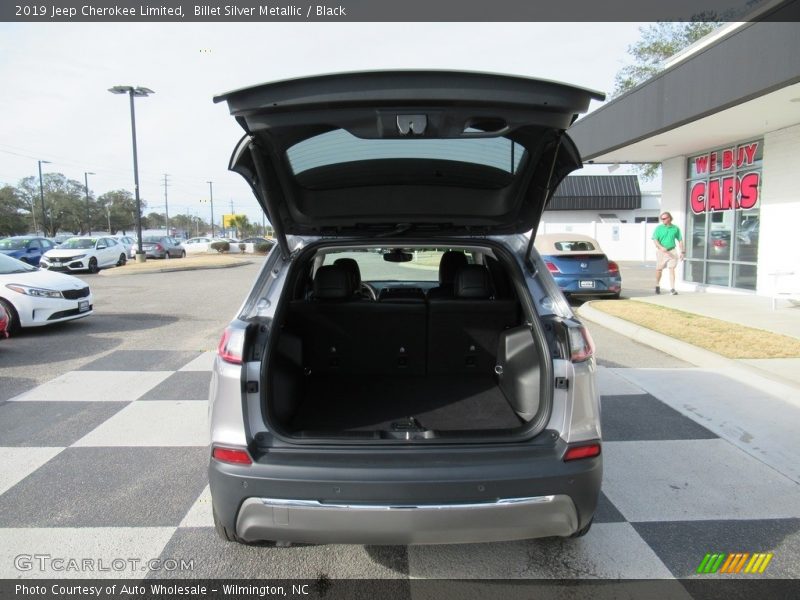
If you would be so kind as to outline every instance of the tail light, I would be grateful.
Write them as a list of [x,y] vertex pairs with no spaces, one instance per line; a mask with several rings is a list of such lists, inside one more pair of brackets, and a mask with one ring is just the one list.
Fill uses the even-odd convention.
[[560,273],[560,271],[558,267],[553,263],[549,261],[545,261],[545,264],[547,268],[550,273]]
[[248,452],[243,449],[238,449],[214,447],[212,453],[212,457],[216,460],[226,463],[244,465],[252,465],[252,460]]
[[593,444],[570,447],[565,454],[563,459],[565,462],[575,460],[599,456],[601,452],[601,447],[599,443],[593,443]]
[[242,364],[243,355],[244,339],[245,330],[231,327],[227,327],[224,332],[219,343],[217,353],[223,361],[233,364]]
[[157,244],[156,246],[156,250],[158,251],[162,251],[164,249],[162,245],[161,244]]
[[619,273],[619,267],[617,263],[613,261],[609,260],[608,263],[608,269],[609,273]]
[[589,332],[583,325],[579,326],[572,326],[567,328],[569,341],[570,353],[570,360],[573,362],[581,362],[593,357],[595,350],[595,346],[592,338]]

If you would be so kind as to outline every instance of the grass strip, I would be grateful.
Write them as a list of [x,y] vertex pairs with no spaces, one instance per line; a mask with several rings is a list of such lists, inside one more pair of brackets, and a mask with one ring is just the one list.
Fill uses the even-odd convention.
[[708,317],[639,301],[625,300],[599,301],[591,302],[592,307],[605,313],[732,359],[750,359],[795,358],[800,357],[800,341],[795,338]]

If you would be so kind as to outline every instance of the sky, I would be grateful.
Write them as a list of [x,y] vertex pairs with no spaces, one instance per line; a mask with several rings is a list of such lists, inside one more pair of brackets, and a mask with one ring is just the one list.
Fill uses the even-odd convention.
[[555,80],[610,93],[617,70],[632,61],[626,49],[640,38],[640,23],[309,23],[82,23],[0,24],[0,184],[17,185],[22,178],[38,174],[37,160],[52,161],[42,165],[44,172],[59,172],[80,182],[89,171],[89,187],[95,197],[114,189],[134,189],[129,105],[127,96],[113,95],[106,90],[115,85],[145,86],[156,94],[135,101],[140,193],[147,206],[144,212],[164,212],[164,174],[169,174],[167,192],[170,216],[179,213],[210,217],[208,181],[213,181],[214,213],[218,223],[221,214],[233,211],[260,223],[263,214],[241,177],[227,170],[230,153],[244,132],[229,114],[226,105],[211,102],[215,94],[270,81],[333,72],[381,69],[423,68],[489,71]]

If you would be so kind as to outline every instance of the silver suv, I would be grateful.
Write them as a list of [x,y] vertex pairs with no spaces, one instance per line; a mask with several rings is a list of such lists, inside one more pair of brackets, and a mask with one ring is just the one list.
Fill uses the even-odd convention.
[[576,318],[524,232],[536,230],[542,211],[563,177],[581,166],[580,155],[565,131],[599,93],[561,84],[518,77],[464,72],[403,71],[338,74],[271,83],[220,95],[246,133],[232,155],[230,169],[244,176],[273,226],[277,242],[245,302],[220,341],[210,388],[211,454],[209,473],[215,524],[222,538],[237,542],[398,544],[479,542],[585,534],[590,527],[600,491],[602,469],[599,406],[591,337]]

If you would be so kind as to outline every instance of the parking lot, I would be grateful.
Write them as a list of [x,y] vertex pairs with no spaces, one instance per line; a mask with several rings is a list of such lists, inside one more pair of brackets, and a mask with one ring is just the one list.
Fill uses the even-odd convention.
[[[744,386],[721,373],[697,368],[596,325],[589,325],[598,347],[599,381],[603,404],[604,482],[600,506],[591,533],[578,540],[551,539],[477,545],[399,547],[351,546],[246,547],[223,543],[214,533],[205,471],[207,463],[206,396],[213,353],[221,331],[241,303],[258,270],[258,262],[230,269],[121,276],[85,275],[96,299],[94,316],[48,329],[30,330],[0,344],[0,443],[6,460],[0,466],[0,576],[7,578],[60,576],[73,577],[396,578],[665,579],[692,577],[707,552],[774,552],[774,557],[763,577],[792,578],[800,577],[800,472],[777,461],[759,442],[767,433],[766,419],[796,419],[796,409],[753,387]],[[123,569],[59,571],[50,563],[20,561],[19,557],[32,555],[125,562]],[[640,265],[623,265],[624,297],[647,293],[653,270]],[[181,568],[164,570],[167,560],[184,561]]]

